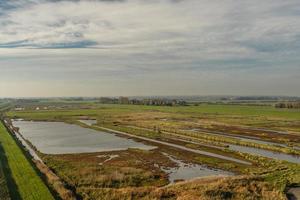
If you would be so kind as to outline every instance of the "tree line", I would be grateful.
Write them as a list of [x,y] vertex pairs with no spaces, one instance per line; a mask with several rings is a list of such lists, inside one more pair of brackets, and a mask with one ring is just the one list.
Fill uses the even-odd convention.
[[296,109],[300,109],[300,102],[282,102],[275,104],[275,107],[277,108],[281,108]]
[[158,98],[154,99],[148,98],[150,99],[130,99],[127,97],[112,98],[106,97],[101,97],[99,100],[100,103],[111,104],[122,104],[141,105],[147,105],[166,106],[175,106],[177,105],[182,106],[186,106],[187,104],[187,102],[186,101],[173,99],[172,100],[168,99],[160,99]]

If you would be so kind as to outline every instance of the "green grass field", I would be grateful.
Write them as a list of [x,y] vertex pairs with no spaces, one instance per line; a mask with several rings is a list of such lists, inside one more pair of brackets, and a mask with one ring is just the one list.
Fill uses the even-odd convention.
[[6,130],[2,123],[0,123],[0,135],[1,157],[1,162],[6,176],[8,176],[8,185],[12,199],[15,200],[21,199],[24,200],[53,200],[54,198],[45,184],[39,176],[31,164],[27,159],[18,145],[11,135]]
[[[79,114],[93,115],[99,114],[107,109],[112,113],[124,113],[128,112],[151,111],[157,111],[169,113],[201,115],[205,114],[228,115],[251,116],[256,116],[265,117],[286,119],[293,120],[300,120],[300,110],[284,109],[280,109],[269,106],[255,106],[233,105],[219,105],[201,104],[198,106],[180,106],[176,107],[160,106],[129,105],[103,104],[98,104],[98,107],[94,109],[83,109],[71,111],[65,111],[63,110],[59,111],[55,110],[53,114],[51,111],[39,111],[32,113],[32,111],[29,111],[31,117],[37,117],[45,115],[74,115],[74,113]],[[23,112],[18,112],[18,116],[26,115],[27,111],[21,111]],[[8,115],[13,115],[15,112],[9,112]]]
[[[3,169],[4,166],[3,166],[1,162],[0,163],[0,199],[3,200],[9,200],[10,198],[8,189],[6,180],[5,175]],[[1,160],[3,156],[1,153]]]
[[[100,121],[115,121],[130,116],[132,122],[137,122],[141,119],[134,118],[134,116],[143,115],[152,118],[150,122],[148,118],[147,121],[151,124],[158,126],[164,125],[160,121],[153,118],[167,118],[170,120],[162,122],[169,127],[173,125],[177,126],[180,122],[182,126],[186,125],[186,121],[193,122],[201,122],[205,120],[206,123],[215,124],[215,123],[224,124],[231,126],[246,126],[284,131],[291,131],[297,134],[300,134],[300,110],[292,109],[280,109],[269,106],[253,106],[235,105],[201,104],[198,106],[175,106],[171,107],[167,106],[155,106],[133,105],[101,104],[96,104],[84,105],[89,109],[74,107],[70,108],[47,110],[42,110],[28,109],[24,111],[12,111],[5,113],[10,117],[16,117],[35,120],[43,120],[64,121],[68,119],[80,116],[88,116],[96,118]],[[142,123],[146,123],[144,119]]]

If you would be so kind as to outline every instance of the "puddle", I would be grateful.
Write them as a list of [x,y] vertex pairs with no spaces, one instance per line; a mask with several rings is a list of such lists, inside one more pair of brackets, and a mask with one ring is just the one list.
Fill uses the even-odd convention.
[[231,145],[230,143],[229,148],[229,149],[246,153],[248,153],[263,156],[269,158],[275,159],[288,161],[293,163],[297,163],[300,164],[300,156],[293,155],[281,153],[279,152],[270,151],[262,149],[250,147],[241,146],[237,145]]
[[183,161],[176,159],[168,154],[164,153],[163,153],[165,156],[169,158],[172,162],[176,163],[177,167],[167,168],[169,169],[162,168],[162,170],[168,174],[170,183],[173,183],[179,180],[188,180],[193,179],[199,177],[213,176],[220,175],[234,175],[234,173],[217,169],[210,168],[202,165],[197,164],[185,163]]

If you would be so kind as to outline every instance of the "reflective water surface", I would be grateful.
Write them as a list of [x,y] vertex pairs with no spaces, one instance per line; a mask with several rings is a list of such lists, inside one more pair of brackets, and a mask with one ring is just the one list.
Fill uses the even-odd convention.
[[275,159],[288,161],[293,163],[297,163],[300,164],[300,156],[292,155],[278,152],[270,151],[262,149],[250,147],[235,145],[231,145],[230,143],[229,148],[229,149],[242,152],[247,153],[253,154]]
[[210,168],[202,165],[188,163],[188,164],[169,155],[165,153],[163,154],[178,165],[175,167],[167,169],[161,168],[164,172],[168,173],[169,177],[169,181],[172,183],[176,181],[177,180],[187,180],[199,177],[211,176],[220,175],[234,175],[234,174],[230,172],[217,169]]
[[109,133],[81,127],[77,125],[68,124],[61,122],[44,122],[22,121],[12,121],[14,127],[18,127],[21,129],[19,131],[25,139],[29,141],[41,152],[47,154],[55,154],[78,153],[97,152],[119,150],[125,150],[129,148],[137,148],[147,150],[153,149],[156,147],[152,146],[146,145],[142,143],[134,141],[134,140],[116,136],[116,135]]

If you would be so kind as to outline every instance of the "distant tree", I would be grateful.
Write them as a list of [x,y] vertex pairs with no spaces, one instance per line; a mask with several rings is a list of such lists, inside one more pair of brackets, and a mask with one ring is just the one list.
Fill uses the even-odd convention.
[[300,102],[282,102],[275,104],[275,107],[277,108],[281,108],[296,109],[300,109]]

